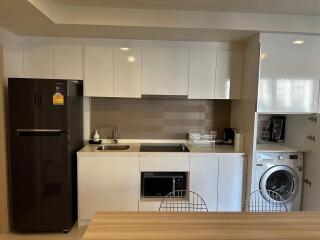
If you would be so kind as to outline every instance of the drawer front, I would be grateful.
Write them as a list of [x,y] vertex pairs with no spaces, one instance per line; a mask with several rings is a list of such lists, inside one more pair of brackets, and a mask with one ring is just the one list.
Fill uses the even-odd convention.
[[168,171],[185,172],[189,172],[189,157],[187,156],[146,156],[142,156],[140,159],[140,171],[143,172],[151,171],[158,172]]

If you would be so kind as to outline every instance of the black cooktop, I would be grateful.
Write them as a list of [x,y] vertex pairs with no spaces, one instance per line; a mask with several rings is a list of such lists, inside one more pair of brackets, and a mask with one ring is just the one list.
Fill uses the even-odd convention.
[[189,152],[189,149],[184,145],[186,144],[164,144],[142,143],[140,146],[140,152]]

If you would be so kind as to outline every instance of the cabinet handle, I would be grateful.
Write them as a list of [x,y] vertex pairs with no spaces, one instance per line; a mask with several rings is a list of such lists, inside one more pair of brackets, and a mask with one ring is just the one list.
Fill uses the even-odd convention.
[[303,182],[308,185],[310,186],[308,187],[311,187],[311,183],[312,184],[310,180],[308,179],[304,179]]
[[308,140],[315,142],[315,136],[311,135],[310,135],[306,137]]
[[307,119],[312,122],[316,122],[317,120],[317,116],[315,114],[313,115],[312,116]]

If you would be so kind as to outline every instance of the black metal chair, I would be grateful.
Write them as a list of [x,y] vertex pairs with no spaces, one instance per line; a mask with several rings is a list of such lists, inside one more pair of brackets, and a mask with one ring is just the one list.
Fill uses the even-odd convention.
[[206,204],[202,197],[196,193],[192,191],[182,190],[176,190],[178,191],[171,192],[166,196],[163,199],[160,205],[159,210],[159,211],[174,212],[208,212],[208,209]]
[[247,198],[245,202],[243,210],[245,211],[254,212],[287,212],[288,210],[285,201],[281,195],[276,192],[269,190],[262,192],[261,190],[257,190],[253,192],[247,197]]

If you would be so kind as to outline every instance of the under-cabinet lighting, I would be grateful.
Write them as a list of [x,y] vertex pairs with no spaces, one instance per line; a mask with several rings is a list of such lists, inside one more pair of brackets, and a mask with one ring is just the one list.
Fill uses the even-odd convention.
[[291,42],[294,44],[304,44],[304,40],[297,40],[295,41]]

